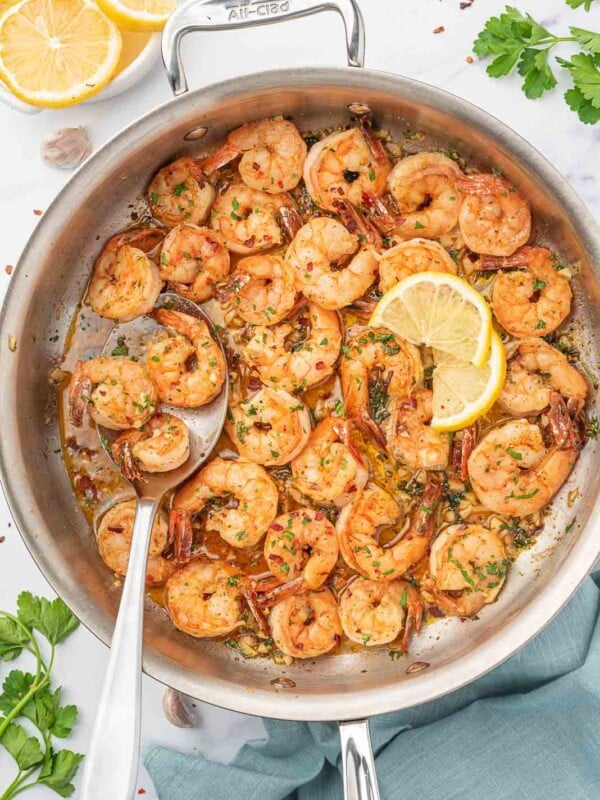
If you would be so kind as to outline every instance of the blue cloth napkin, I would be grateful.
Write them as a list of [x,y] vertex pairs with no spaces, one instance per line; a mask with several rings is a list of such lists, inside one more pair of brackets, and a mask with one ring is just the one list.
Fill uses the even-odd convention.
[[[528,646],[491,673],[455,693],[416,708],[372,718],[371,729],[382,800],[600,800],[600,571],[586,581],[564,611]],[[229,765],[214,764],[201,757],[187,756],[159,746],[147,752],[145,763],[161,800],[341,800],[342,788],[339,766],[340,746],[335,723],[294,723],[265,720],[268,739],[246,744]]]

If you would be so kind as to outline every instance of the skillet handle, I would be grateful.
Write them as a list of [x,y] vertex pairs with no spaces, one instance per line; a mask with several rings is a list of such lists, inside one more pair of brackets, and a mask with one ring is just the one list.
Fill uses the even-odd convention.
[[380,797],[370,736],[368,719],[363,719],[339,723],[340,734],[344,795],[345,800],[380,800]]
[[190,31],[222,30],[258,26],[311,15],[323,11],[335,11],[343,17],[346,35],[347,57],[349,66],[362,67],[364,63],[365,47],[365,34],[363,18],[356,0],[189,0],[177,8],[169,18],[162,36],[162,55],[169,82],[175,96],[185,93],[188,87],[180,52],[181,39]]

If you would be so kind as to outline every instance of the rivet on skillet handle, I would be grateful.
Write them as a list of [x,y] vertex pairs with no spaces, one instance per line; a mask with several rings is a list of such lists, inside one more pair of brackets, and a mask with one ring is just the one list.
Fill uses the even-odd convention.
[[341,753],[345,800],[380,800],[370,735],[368,719],[362,719],[339,723],[341,746]]
[[365,43],[364,22],[356,0],[189,0],[174,11],[167,23],[162,36],[162,57],[171,87],[175,96],[185,93],[188,88],[180,52],[181,39],[189,32],[196,31],[222,30],[270,24],[314,14],[323,11],[337,11],[343,18],[346,34],[347,58],[349,66],[364,67]]

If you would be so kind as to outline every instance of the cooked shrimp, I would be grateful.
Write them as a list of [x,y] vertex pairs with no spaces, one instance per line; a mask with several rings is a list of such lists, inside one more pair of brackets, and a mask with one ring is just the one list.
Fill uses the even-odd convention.
[[539,414],[548,407],[552,390],[556,391],[567,400],[570,409],[574,412],[580,411],[584,406],[588,388],[585,378],[568,360],[561,352],[541,339],[534,337],[523,339],[517,343],[514,353],[508,364],[506,381],[498,401],[500,406],[514,416],[519,416]]
[[211,227],[220,234],[229,250],[236,253],[246,255],[271,249],[283,243],[285,234],[292,237],[301,225],[301,219],[292,199],[287,193],[273,195],[248,187],[243,184],[234,184],[215,200],[211,218]]
[[336,526],[340,551],[346,563],[364,577],[374,580],[392,580],[404,574],[417,564],[427,554],[435,526],[436,511],[441,495],[441,488],[435,484],[428,484],[421,499],[420,504],[409,523],[407,531],[401,539],[395,537],[390,544],[383,546],[378,542],[378,532],[383,527],[389,527],[398,523],[401,510],[391,496],[376,484],[368,484],[351,504],[341,510]]
[[123,430],[142,427],[155,412],[158,401],[157,392],[144,366],[129,359],[117,357],[99,357],[84,361],[79,361],[75,366],[71,379],[69,393],[70,416],[75,427],[82,427],[86,405],[93,420],[98,424],[113,430]]
[[160,272],[162,280],[168,281],[171,289],[181,295],[195,302],[204,302],[213,296],[216,286],[228,275],[230,267],[230,255],[219,234],[207,228],[187,224],[175,226],[166,237],[162,248],[160,260]]
[[393,229],[394,236],[406,240],[412,239],[417,231],[418,235],[427,239],[436,238],[452,231],[457,226],[461,197],[459,181],[463,174],[456,162],[441,153],[423,152],[402,159],[395,165],[388,178],[388,188],[398,207],[400,216]]
[[326,418],[316,426],[303,450],[292,460],[291,465],[294,486],[303,494],[319,503],[328,504],[332,503],[339,507],[346,506],[367,483],[369,472],[351,439],[350,422],[335,415]]
[[208,510],[207,528],[218,532],[221,537],[233,547],[242,548],[250,547],[258,543],[277,514],[279,496],[277,487],[264,468],[255,463],[243,460],[232,461],[216,458],[200,470],[194,478],[184,484],[175,495],[170,519],[172,533],[183,539],[191,538],[191,525],[192,515],[203,510],[209,502],[221,498],[230,500],[226,505],[213,504]]
[[297,658],[315,658],[328,652],[338,644],[341,638],[342,631],[337,604],[331,591],[326,588],[319,591],[307,591],[287,597],[273,607],[269,616],[269,623],[275,643],[284,654]]
[[445,469],[448,464],[450,452],[450,435],[433,430],[429,424],[433,415],[433,393],[430,389],[420,388],[413,391],[408,397],[393,399],[390,404],[390,417],[384,422],[383,429],[389,451],[399,461],[414,470],[434,470]]
[[496,256],[509,256],[528,241],[531,231],[531,213],[529,205],[519,190],[503,178],[490,174],[479,173],[463,177],[459,185],[463,195],[459,218],[460,229],[464,240],[469,249],[477,253]]
[[452,616],[471,616],[496,599],[505,581],[509,564],[502,541],[496,533],[479,524],[453,524],[444,529],[433,542],[430,554],[430,573],[435,582],[434,594],[437,604],[445,614]]
[[546,447],[539,426],[522,419],[512,420],[490,431],[475,448],[468,461],[468,471],[471,484],[481,503],[494,512],[516,516],[526,516],[542,509],[561,487],[571,472],[578,457],[578,450],[575,434],[563,404],[556,394],[550,397],[550,427],[555,441],[552,446]]
[[389,398],[406,398],[414,388],[422,383],[423,377],[422,363],[418,349],[386,329],[365,329],[353,338],[344,349],[341,363],[340,378],[347,412],[364,432],[371,435],[384,447],[386,442],[379,425],[389,416]]
[[358,576],[347,585],[339,599],[339,610],[342,627],[345,634],[350,640],[370,647],[389,643],[397,639],[402,631],[405,619],[405,609],[408,603],[408,591],[406,582],[395,580],[388,583],[381,581],[374,581]]
[[312,219],[300,229],[286,252],[286,261],[293,269],[297,288],[311,301],[329,310],[341,309],[363,295],[376,279],[378,271],[376,252],[373,246],[359,247],[359,238],[350,232],[339,222],[328,217],[317,217]]
[[157,247],[164,238],[164,233],[158,228],[145,228],[121,233],[109,240],[95,264],[94,269],[87,292],[86,301],[97,314],[104,317],[125,322],[148,313],[154,306],[162,287],[162,282],[157,265],[147,254]]
[[152,215],[166,226],[172,227],[181,223],[202,224],[208,217],[211,206],[215,198],[215,190],[206,178],[198,162],[188,157],[182,157],[163,168],[155,175],[148,189],[149,204]]
[[338,545],[335,528],[322,512],[308,508],[304,508],[281,515],[270,524],[265,541],[264,552],[266,562],[271,572],[280,583],[287,583],[302,577],[302,588],[315,590],[321,587],[335,566],[338,556]]
[[185,463],[189,455],[189,431],[186,424],[180,419],[171,414],[158,412],[141,428],[124,432],[115,439],[111,447],[113,457],[128,480],[141,480],[142,472],[157,473],[173,470]]
[[205,172],[210,173],[229,163],[241,155],[238,170],[243,181],[248,187],[274,194],[294,189],[301,180],[303,168],[307,153],[307,146],[294,124],[279,116],[249,123],[237,128],[229,134],[224,145],[214,153],[203,160],[201,165]]
[[385,293],[405,277],[418,272],[432,271],[456,274],[457,270],[455,264],[446,250],[437,242],[421,238],[415,238],[403,242],[383,252],[379,259],[379,285],[380,291]]
[[[97,540],[99,553],[105,564],[118,575],[125,576],[127,571],[136,510],[136,500],[130,500],[115,504],[103,515],[98,528]],[[148,555],[146,574],[147,585],[156,586],[164,583],[174,570],[173,564],[161,555],[168,545],[168,525],[166,512],[159,510],[154,520]]]
[[[147,369],[157,389],[161,401],[180,407],[195,408],[211,402],[220,392],[226,377],[226,364],[222,351],[204,320],[177,311],[160,308],[152,314],[159,323],[173,329],[161,331],[148,341],[147,348]],[[192,358],[195,362],[190,365]]]
[[339,354],[342,340],[341,324],[337,313],[325,310],[318,305],[310,303],[296,320],[270,327],[256,326],[249,331],[250,337],[244,349],[243,356],[250,365],[257,370],[263,382],[270,386],[288,391],[301,391],[322,382],[331,375]]
[[166,605],[173,624],[179,629],[195,637],[202,638],[220,636],[230,633],[243,624],[243,594],[239,575],[234,568],[224,563],[215,561],[209,562],[195,560],[176,572],[169,580],[166,587]]
[[249,256],[240,260],[229,278],[228,285],[222,293],[222,304],[229,304],[245,322],[255,325],[274,325],[282,321],[295,306],[297,293],[294,283],[294,274],[289,265],[280,256],[263,254],[255,256]]
[[570,313],[572,296],[569,280],[554,269],[554,263],[551,251],[541,247],[523,247],[508,258],[497,259],[489,258],[481,260],[480,268],[487,270],[514,270],[508,272],[500,271],[494,285],[492,299],[493,311],[501,325],[515,337],[544,336],[555,330],[566,318]]
[[242,457],[266,466],[277,466],[289,463],[304,447],[310,435],[311,429],[310,413],[305,405],[286,391],[264,387],[250,397],[239,404],[229,408],[225,427],[234,445]]
[[363,201],[363,195],[378,197],[384,193],[391,165],[388,155],[382,143],[372,137],[367,129],[352,128],[347,130],[331,134],[315,144],[310,150],[304,166],[304,180],[309,193],[316,204],[325,210],[336,211],[339,200],[346,200],[355,206],[360,206]]

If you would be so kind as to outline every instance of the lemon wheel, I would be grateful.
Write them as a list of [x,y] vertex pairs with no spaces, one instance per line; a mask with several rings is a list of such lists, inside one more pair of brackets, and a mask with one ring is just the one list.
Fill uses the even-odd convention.
[[23,0],[11,7],[0,17],[0,77],[17,97],[33,105],[54,108],[60,108],[76,104],[98,93],[111,81],[120,57],[122,41],[118,27],[90,0]]

